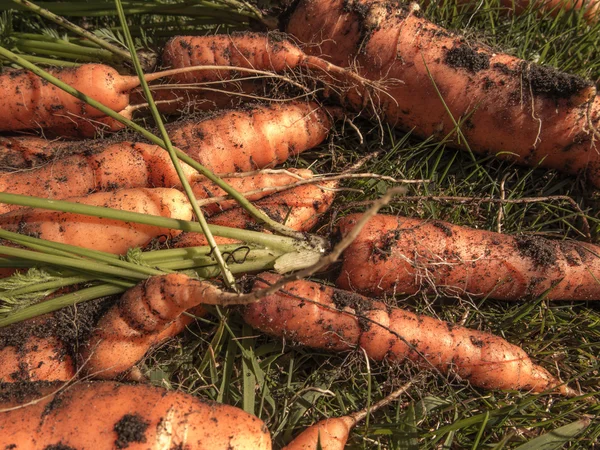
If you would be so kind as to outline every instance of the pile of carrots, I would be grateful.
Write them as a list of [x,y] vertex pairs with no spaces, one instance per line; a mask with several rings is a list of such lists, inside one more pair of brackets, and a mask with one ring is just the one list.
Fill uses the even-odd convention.
[[[0,204],[0,229],[52,242],[61,268],[77,271],[77,264],[65,262],[71,245],[109,261],[126,260],[132,248],[168,247],[179,255],[213,243],[212,237],[188,225],[196,220],[195,202],[215,232],[214,242],[226,249],[249,251],[242,265],[253,281],[242,293],[214,268],[212,247],[205,264],[149,265],[145,275],[114,283],[124,293],[105,310],[76,348],[57,336],[51,313],[0,331],[0,448],[152,448],[271,449],[271,437],[262,420],[231,406],[208,403],[190,395],[141,384],[120,384],[114,380],[139,380],[136,366],[150,350],[181,332],[196,319],[210,315],[214,306],[232,307],[254,329],[305,346],[333,352],[363,351],[372,361],[412,361],[424,369],[453,375],[483,390],[517,390],[574,397],[582,394],[517,346],[500,337],[414,313],[375,299],[422,292],[515,301],[544,295],[548,300],[600,300],[600,246],[481,231],[442,222],[372,213],[347,215],[337,222],[338,245],[319,249],[310,233],[333,204],[340,180],[316,175],[311,169],[272,169],[325,142],[336,122],[355,112],[378,118],[423,137],[451,135],[456,118],[469,116],[469,124],[453,145],[475,152],[498,154],[526,165],[548,167],[583,176],[590,185],[600,187],[600,154],[594,149],[600,122],[600,103],[593,82],[475,45],[425,20],[414,5],[399,7],[380,0],[299,0],[285,16],[285,30],[304,46],[275,35],[257,33],[174,38],[165,45],[162,62],[168,69],[145,76],[147,83],[166,78],[166,84],[150,83],[157,107],[165,114],[238,104],[240,98],[185,89],[206,82],[225,84],[244,74],[269,73],[298,89],[293,73],[308,74],[324,88],[328,107],[316,100],[296,100],[213,111],[199,119],[184,119],[167,125],[168,136],[182,159],[180,172],[161,145],[118,137],[125,125],[84,101],[87,95],[127,118],[145,106],[133,91],[141,81],[100,64],[85,64],[75,69],[49,71],[51,75],[84,93],[76,98],[27,70],[0,73],[0,132],[43,129],[44,136],[74,137],[116,133],[112,138],[81,141],[17,135],[0,137],[0,191],[17,200]],[[343,449],[352,427],[367,415],[369,410],[315,424],[288,444],[287,449]],[[327,266],[316,261],[328,251],[342,253],[334,285],[284,276],[291,270],[306,277]],[[75,203],[91,214],[23,206],[19,195]],[[160,224],[105,216],[94,206],[164,219]],[[3,244],[3,259],[37,249],[36,242],[17,240]],[[246,210],[227,194],[231,187],[246,197],[253,207]],[[1,268],[4,278],[25,273],[17,256],[14,267]],[[247,93],[257,92],[256,82],[244,80],[237,86]],[[302,257],[317,263],[313,272],[303,272]],[[199,166],[219,176],[226,184],[200,174]],[[594,20],[597,3],[587,4],[586,18]],[[243,232],[226,233],[225,227],[246,230],[253,240],[244,241]],[[405,388],[370,409],[377,409],[403,394]],[[523,94],[519,102],[505,93],[517,90]],[[48,299],[76,288],[66,285]],[[24,330],[22,339],[10,339],[15,330]],[[204,269],[200,277],[182,269]],[[295,243],[280,251],[277,242]],[[105,404],[92,415],[88,407]]]

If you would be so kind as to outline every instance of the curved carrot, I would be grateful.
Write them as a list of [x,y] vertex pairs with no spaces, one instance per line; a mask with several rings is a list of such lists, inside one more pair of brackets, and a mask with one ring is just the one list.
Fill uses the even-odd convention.
[[[319,184],[308,184],[295,187],[288,190],[276,193],[255,202],[255,206],[260,209],[273,219],[296,231],[308,231],[314,227],[323,213],[330,207],[335,197],[335,192],[330,189],[336,186],[335,182],[330,181]],[[219,225],[243,229],[262,229],[261,225],[244,210],[240,206],[208,218],[210,224]],[[184,232],[175,239],[174,246],[178,248],[207,245],[206,239],[202,233]],[[227,238],[217,237],[218,244],[225,244],[238,242]]]
[[110,379],[132,368],[145,354],[149,349],[168,338],[177,335],[194,319],[182,313],[195,306],[193,313],[197,316],[204,316],[207,312],[197,305],[201,303],[216,303],[209,298],[210,283],[192,279],[183,274],[168,274],[170,275],[152,277],[130,289],[122,296],[118,304],[112,307],[100,320],[80,355],[83,363],[85,372],[97,378]]
[[[545,369],[533,363],[527,354],[520,348],[499,337],[488,333],[452,325],[442,321],[388,306],[353,293],[307,281],[298,281],[287,284],[284,291],[280,291],[246,307],[243,314],[244,320],[257,329],[276,336],[284,336],[300,344],[317,348],[337,350],[349,350],[357,346],[363,349],[369,357],[375,360],[387,359],[393,361],[413,360],[426,367],[433,367],[444,373],[452,371],[475,386],[490,389],[517,389],[538,392],[555,389],[564,395],[574,395],[573,391],[562,384]],[[264,288],[280,278],[276,274],[260,274],[254,289]]]

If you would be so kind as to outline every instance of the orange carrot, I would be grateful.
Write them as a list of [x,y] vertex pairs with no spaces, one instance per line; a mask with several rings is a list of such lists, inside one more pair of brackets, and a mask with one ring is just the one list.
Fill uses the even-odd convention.
[[[106,117],[101,111],[91,107],[81,100],[69,94],[27,70],[17,70],[0,75],[0,89],[4,94],[0,100],[0,131],[6,131],[36,128],[48,128],[71,123],[74,117],[89,119]],[[117,112],[125,110],[129,105],[129,92],[140,84],[138,76],[122,76],[114,68],[100,64],[84,64],[75,68],[50,69],[49,73],[58,79]],[[173,74],[173,70],[144,75],[147,82]]]
[[[228,111],[218,116],[218,120],[210,119],[177,123],[167,127],[173,143],[195,160],[208,167],[216,173],[244,172],[277,165],[285,161],[291,156],[320,144],[327,136],[332,124],[327,112],[316,104],[311,102],[289,102],[282,104],[260,106],[250,109]],[[234,149],[237,157],[231,156]]]
[[[67,141],[53,140],[30,136],[22,137],[0,137],[0,170],[7,171],[35,167],[46,163],[62,156],[67,155],[77,146],[81,147],[82,143],[76,143]],[[85,144],[86,148],[93,147],[99,143],[87,142]]]
[[[131,247],[143,246],[158,236],[175,236],[179,231],[149,225],[137,224],[70,213],[27,208],[0,215],[0,227],[3,229],[32,235],[49,240],[122,255]],[[103,192],[91,194],[85,197],[71,198],[70,201],[89,205],[100,206],[184,220],[192,220],[192,210],[186,196],[178,190],[165,188],[154,189],[125,189],[113,192]]]
[[[198,122],[188,122],[170,127],[173,143],[216,174],[239,171],[250,171],[281,163],[290,156],[315,146],[324,140],[331,125],[327,114],[312,103],[290,103],[282,105],[224,112],[215,117]],[[77,154],[55,161],[50,165],[27,171],[15,173],[0,173],[0,191],[11,193],[61,199],[73,196],[81,196],[94,191],[135,187],[180,187],[180,182],[167,152],[155,145],[121,142],[109,146],[102,151]],[[187,165],[181,164],[189,181],[194,181],[198,176],[197,172]],[[0,213],[18,209],[17,205],[0,205]]]
[[[275,34],[253,33],[246,33],[198,36],[177,36],[171,39],[164,47],[162,56],[164,65],[177,69],[187,68],[200,65],[237,67],[247,69],[280,72],[290,69],[303,68],[315,69],[319,73],[327,74],[329,79],[336,76],[346,82],[352,80],[362,85],[360,78],[353,73],[329,63],[322,58],[305,54],[300,48],[290,41]],[[218,81],[232,78],[232,70],[210,70],[187,71],[173,75],[174,81],[191,83],[195,82]]]
[[[337,183],[329,181],[324,183],[314,185],[308,184],[295,187],[272,195],[255,202],[255,206],[260,209],[273,219],[297,231],[307,231],[315,226],[319,218],[332,204],[336,193],[330,189],[335,187]],[[211,217],[207,220],[210,224],[226,226],[236,228],[257,230],[263,227],[241,207],[237,207]],[[184,232],[174,241],[174,246],[179,248],[184,247],[207,245],[206,239],[202,233]],[[237,242],[226,238],[218,237],[218,244],[227,244]]]
[[[520,348],[495,335],[454,325],[435,319],[388,306],[356,294],[302,280],[285,285],[285,289],[246,307],[243,314],[245,321],[257,329],[272,335],[285,337],[300,344],[316,348],[336,350],[348,350],[358,347],[362,348],[371,359],[378,360],[402,361],[409,358],[426,368],[432,367],[444,373],[452,371],[475,386],[490,389],[516,389],[540,392],[554,389],[565,395],[571,395],[575,392],[563,385],[545,369],[533,363],[527,354]],[[277,275],[261,273],[254,289],[264,288],[279,279]]]
[[381,400],[367,408],[349,415],[335,418],[331,418],[323,420],[311,426],[305,430],[295,438],[286,446],[281,450],[316,450],[319,448],[322,450],[344,450],[345,446],[350,434],[351,429],[361,421],[369,414],[387,405],[391,402],[395,400],[410,387],[411,382],[406,384]]
[[[597,280],[600,273],[600,247],[572,241],[556,241],[534,236],[513,236],[463,227],[440,221],[430,221],[391,216],[377,215],[370,220],[354,242],[345,250],[343,267],[337,283],[340,287],[378,296],[386,293],[413,294],[421,290],[458,295],[464,294],[510,300],[547,293],[548,299],[579,300],[595,300],[600,298],[600,287]],[[346,235],[359,219],[359,215],[351,215],[344,218],[339,224],[342,235]]]
[[[240,193],[245,193],[255,192],[253,195],[246,195],[247,200],[254,201],[269,195],[273,192],[268,188],[279,187],[283,187],[294,183],[301,179],[310,179],[313,175],[312,171],[305,169],[289,169],[289,174],[283,173],[272,174],[267,172],[261,172],[251,175],[235,177],[225,177],[222,179]],[[227,196],[226,192],[207,179],[199,179],[192,187],[195,196],[200,202],[206,214],[211,215],[230,209],[238,205],[235,200],[224,200],[212,203],[203,203],[202,200],[209,201],[209,199],[218,198],[223,196]]]
[[109,450],[126,448],[130,450],[155,449],[232,450],[271,450],[271,440],[267,429],[261,420],[234,407],[201,400],[183,393],[145,385],[122,384],[111,382],[80,382],[65,388],[61,385],[27,386],[24,393],[15,389],[6,393],[0,405],[0,421],[0,448],[38,449],[63,448]]
[[[388,122],[424,137],[436,136],[441,139],[455,133],[456,122],[465,121],[460,130],[464,137],[455,141],[456,145],[464,146],[466,141],[473,152],[496,155],[525,164],[557,169],[571,174],[584,173],[593,184],[600,187],[600,153],[596,151],[590,125],[600,129],[600,99],[596,98],[596,89],[591,81],[503,54],[449,32],[423,18],[415,7],[405,8],[376,0],[301,0],[292,12],[286,30],[308,45],[307,50],[325,57],[334,64],[357,67],[360,74],[380,84],[386,91],[370,92],[359,89],[349,92],[345,99],[357,109],[373,102]],[[591,112],[588,116],[588,104],[591,100]]]
[[171,274],[152,277],[130,289],[122,296],[118,304],[111,308],[100,320],[94,332],[86,344],[81,354],[85,372],[97,378],[110,379],[132,368],[145,354],[150,348],[182,331],[193,319],[182,313],[195,306],[194,315],[201,316],[206,314],[205,310],[197,306],[201,303],[214,304],[216,300],[210,300],[214,292],[212,284],[192,279],[183,274]]

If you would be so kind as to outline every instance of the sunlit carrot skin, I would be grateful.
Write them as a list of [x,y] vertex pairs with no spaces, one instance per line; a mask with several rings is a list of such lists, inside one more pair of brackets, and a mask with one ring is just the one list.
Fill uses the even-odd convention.
[[322,450],[344,450],[351,428],[355,425],[355,421],[351,417],[344,416],[344,417],[325,419],[309,427],[300,434],[291,442],[281,450],[315,450],[319,448]]
[[[452,33],[424,19],[418,11],[377,0],[301,0],[295,9],[287,25],[287,31],[308,45],[305,51],[322,56],[335,64],[354,67],[365,77],[381,83],[386,90],[367,93],[363,90],[349,91],[346,99],[348,104],[359,110],[374,103],[380,114],[390,123],[423,137],[435,136],[441,139],[455,135],[456,122],[462,122],[461,131],[472,152],[495,155],[524,164],[552,168],[571,174],[584,174],[591,183],[600,187],[600,154],[595,148],[589,123],[600,129],[600,103],[592,82],[501,53]],[[464,147],[465,139],[454,139],[456,145]],[[592,101],[588,124],[587,101]]]
[[[249,201],[255,201],[274,193],[267,188],[282,187],[288,185],[292,185],[300,180],[308,179],[312,178],[313,172],[307,169],[288,169],[289,173],[261,173],[240,177],[222,177],[224,181],[237,191],[241,193],[247,193],[255,191],[261,191],[254,194],[245,196]],[[199,200],[206,200],[217,197],[227,196],[226,192],[207,179],[199,178],[192,187],[195,197]],[[234,200],[223,200],[215,203],[210,203],[202,205],[203,211],[208,215],[213,215],[238,206],[238,203]]]
[[[177,235],[179,231],[149,225],[137,224],[115,220],[93,217],[71,213],[27,208],[0,215],[0,225],[2,229],[33,235],[43,239],[69,244],[116,254],[123,254],[131,247],[145,246],[153,239],[159,236],[171,237]],[[101,192],[82,197],[68,199],[73,202],[184,220],[192,220],[192,210],[185,194],[175,189],[164,188],[146,189],[125,189],[113,192]]]
[[[0,100],[0,130],[3,131],[50,127],[54,125],[69,123],[71,114],[83,117],[101,117],[103,113],[30,72],[26,70],[10,71],[0,77],[0,91],[4,93]],[[129,102],[129,94],[124,81],[131,77],[123,77],[113,68],[100,64],[85,64],[75,68],[69,68],[49,70],[50,73],[65,83],[91,97],[113,110],[118,112],[126,108]]]
[[[290,41],[271,35],[260,33],[241,33],[231,35],[225,34],[202,36],[177,36],[168,41],[163,50],[163,64],[168,67],[177,68],[201,65],[214,66],[228,66],[279,72],[300,66],[305,62],[307,55],[298,47]],[[203,81],[214,81],[232,78],[232,70],[199,70],[172,76],[175,81],[188,83]]]
[[[64,448],[110,450],[117,448],[126,448],[130,450],[159,450],[176,448],[200,450],[271,450],[270,434],[261,420],[234,407],[202,400],[184,393],[146,385],[123,384],[106,382],[78,382],[61,391],[58,384],[39,387],[37,393],[19,395],[18,391],[7,393],[6,398],[0,405],[0,410],[13,408],[6,412],[0,412],[0,447],[30,450],[49,448]],[[24,403],[28,406],[14,408]]]
[[[324,183],[308,184],[295,187],[261,199],[255,202],[255,206],[277,222],[281,223],[296,231],[309,231],[315,226],[321,215],[329,209],[335,197],[335,192],[330,189],[336,186],[335,182],[328,181]],[[207,221],[211,224],[243,229],[262,230],[262,226],[240,206],[210,217]],[[175,239],[174,246],[178,248],[207,245],[207,241],[202,233],[184,232]],[[239,242],[231,239],[217,236],[215,238],[218,244],[226,244]]]
[[[426,367],[433,367],[445,373],[452,371],[475,386],[487,389],[516,389],[537,392],[555,389],[566,395],[571,395],[573,391],[563,385],[544,368],[533,363],[525,351],[501,338],[485,332],[465,328],[389,306],[350,292],[302,280],[287,284],[284,289],[246,307],[243,313],[244,320],[257,329],[272,335],[279,336],[310,347],[340,351],[360,347],[373,360],[403,361],[408,358]],[[260,274],[254,289],[264,288],[278,279],[278,275]]]
[[[511,300],[545,294],[549,300],[596,300],[600,298],[600,286],[597,281],[600,274],[600,248],[583,242],[550,240],[541,237],[515,236],[463,227],[440,221],[415,219],[397,216],[377,215],[370,219],[357,238],[344,252],[342,269],[336,283],[339,287],[377,296],[388,294],[413,294],[420,291],[435,292],[451,295],[466,295]],[[360,218],[361,214],[353,214],[342,219],[339,223],[341,234],[346,235]]]
[[[175,124],[169,128],[171,139],[174,144],[214,173],[246,172],[274,166],[301,152],[320,144],[327,136],[332,124],[326,112],[313,103],[294,102],[275,106],[259,106],[237,111],[226,111],[205,120]],[[83,151],[55,161],[51,164],[28,171],[0,173],[0,191],[10,193],[57,199],[85,195],[91,192],[136,187],[180,187],[181,183],[168,153],[159,146],[141,143],[119,142],[100,150]],[[198,180],[198,173],[187,164],[181,163],[185,176],[190,183]],[[0,213],[18,209],[17,205],[0,204]]]
[[323,142],[327,136],[332,126],[332,122],[326,110],[311,102],[289,102],[281,104],[257,106],[251,109],[233,110],[220,114],[217,119],[208,119],[173,124],[168,130],[173,143],[195,160],[210,168],[216,173],[226,173],[251,171],[280,164],[292,156],[314,147]]

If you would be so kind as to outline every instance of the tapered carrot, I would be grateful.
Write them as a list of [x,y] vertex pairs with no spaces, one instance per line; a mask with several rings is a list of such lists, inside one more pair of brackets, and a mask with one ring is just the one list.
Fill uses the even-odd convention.
[[[544,368],[534,363],[522,349],[495,335],[454,325],[435,319],[388,306],[353,293],[302,280],[285,285],[285,289],[246,307],[243,314],[244,320],[257,329],[276,336],[282,336],[300,344],[316,348],[336,350],[350,350],[356,347],[362,348],[371,359],[378,360],[402,361],[409,358],[427,368],[432,367],[445,373],[452,371],[475,386],[490,389],[517,389],[535,392],[556,390],[565,395],[574,395],[573,391],[562,384]],[[279,276],[271,274],[260,274],[254,289],[263,288],[278,280]]]
[[[330,181],[314,185],[310,184],[298,186],[269,196],[255,202],[256,206],[274,220],[296,231],[308,231],[315,226],[321,216],[331,205],[335,197],[335,192],[330,190],[336,186],[335,182]],[[262,229],[261,225],[244,210],[240,206],[208,218],[208,222],[212,224],[244,229]],[[176,238],[174,243],[175,247],[188,247],[206,245],[206,238],[201,233],[185,232]],[[218,241],[221,245],[236,242],[230,239],[218,237]]]
[[[286,30],[308,45],[306,51],[323,56],[334,64],[356,67],[360,74],[380,84],[383,91],[368,92],[360,89],[349,92],[345,100],[357,109],[374,104],[378,112],[390,123],[424,137],[436,136],[441,139],[454,134],[459,122],[462,136],[455,139],[456,146],[468,147],[474,152],[497,155],[524,164],[557,169],[572,174],[584,173],[592,184],[600,187],[600,153],[595,149],[593,128],[600,129],[600,101],[596,96],[596,89],[591,81],[501,53],[448,31],[424,19],[416,7],[398,7],[387,2],[372,0],[303,0],[295,3]],[[592,102],[588,113],[588,102]]]
[[[385,293],[412,294],[422,290],[453,295],[474,295],[509,300],[546,294],[548,299],[577,300],[595,300],[600,298],[600,248],[589,244],[571,241],[556,241],[534,236],[515,236],[468,228],[434,220],[430,221],[392,216],[378,215],[370,219],[357,238],[345,251],[343,265],[337,283],[340,287],[378,296]],[[338,223],[342,235],[347,235],[360,216],[351,214]]]
[[370,414],[387,405],[398,398],[410,387],[411,383],[407,383],[370,407],[345,416],[325,419],[311,426],[302,432],[281,450],[316,450],[320,448],[322,450],[343,450],[350,435],[351,429]]
[[[122,255],[131,247],[144,246],[154,238],[163,235],[167,237],[177,235],[179,231],[148,225],[130,223],[116,220],[93,217],[78,214],[27,208],[0,215],[0,227],[3,229],[32,235],[49,240]],[[185,195],[178,190],[165,188],[154,189],[125,189],[113,192],[103,192],[91,194],[85,197],[68,199],[71,201],[88,205],[100,206],[190,221],[192,217],[191,207]]]
[[[299,180],[312,178],[313,172],[307,169],[289,169],[287,173],[277,173],[261,172],[253,175],[241,176],[223,177],[223,180],[237,191],[241,193],[245,193],[255,192],[251,195],[244,196],[250,201],[254,201],[273,193],[268,188],[281,187],[291,185]],[[191,186],[195,196],[200,201],[199,203],[207,215],[212,215],[232,208],[238,205],[235,200],[222,200],[211,203],[205,203],[201,200],[207,202],[211,199],[220,198],[223,196],[227,196],[226,192],[207,179],[199,179]]]

